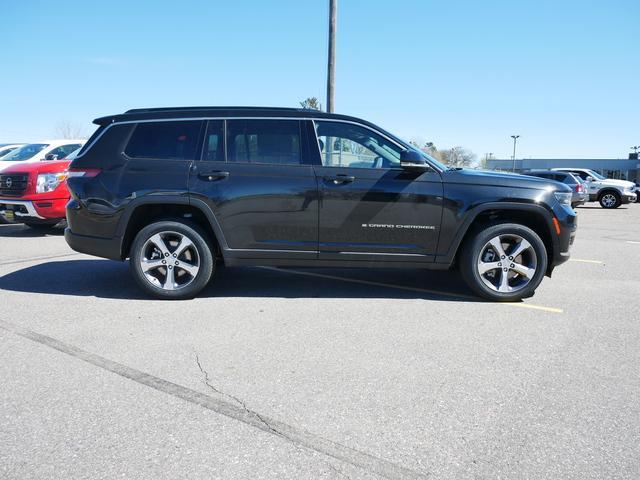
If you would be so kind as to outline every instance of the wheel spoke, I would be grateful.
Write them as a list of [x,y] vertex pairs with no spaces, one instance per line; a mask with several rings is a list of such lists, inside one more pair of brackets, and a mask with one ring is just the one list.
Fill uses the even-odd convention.
[[495,252],[498,256],[502,257],[506,255],[502,246],[501,241],[499,236],[497,236],[490,240],[489,243],[491,245]]
[[199,270],[199,266],[184,262],[180,262],[180,263],[176,268],[182,269],[188,273],[193,277],[195,277]]
[[179,244],[176,248],[174,252],[178,257],[188,248],[193,245],[193,243],[188,237],[184,236],[183,236]]
[[175,288],[174,268],[167,268],[166,271],[166,276],[165,281],[162,286],[164,290],[174,290]]
[[162,262],[165,260],[161,258],[162,259],[142,259],[140,262],[143,272],[147,272],[149,271],[163,266]]
[[511,289],[508,282],[508,271],[506,272],[502,270],[501,271],[501,275],[500,282],[498,287],[498,291],[503,292],[509,292]]
[[515,258],[517,257],[526,250],[530,248],[532,248],[532,246],[526,239],[522,238],[520,242],[516,245],[512,252],[508,255],[511,257]]
[[497,269],[501,269],[501,262],[480,262],[478,265],[478,270],[481,276],[489,271]]
[[155,234],[148,240],[152,243],[158,248],[162,254],[162,255],[166,257],[170,253],[168,248],[166,244],[160,234]]
[[529,279],[532,279],[536,271],[535,269],[527,267],[521,264],[516,263],[515,262],[511,268],[511,269],[517,273]]

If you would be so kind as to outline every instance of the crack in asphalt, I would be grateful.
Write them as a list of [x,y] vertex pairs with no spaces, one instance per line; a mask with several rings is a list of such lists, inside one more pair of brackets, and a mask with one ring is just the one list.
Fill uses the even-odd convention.
[[[248,407],[245,401],[234,395],[223,391],[211,383],[211,379],[207,370],[205,370],[200,361],[197,352],[195,357],[197,366],[204,377],[203,383],[213,391],[218,394],[234,400],[248,413],[253,415],[266,426],[269,431],[274,434],[292,443],[297,450],[302,451],[302,448],[307,448],[300,445],[291,438],[276,429],[257,412],[249,408]],[[322,462],[338,475],[348,479],[349,480],[351,478],[328,461],[319,459]]]
[[362,469],[368,472],[390,480],[424,480],[428,478],[428,474],[410,469],[360,450],[346,446],[305,430],[278,420],[273,419],[261,414],[259,418],[237,403],[236,399],[232,402],[211,396],[128,366],[82,349],[76,346],[0,319],[0,328],[15,335],[45,346],[132,381],[170,395],[266,432],[283,437],[300,446]]

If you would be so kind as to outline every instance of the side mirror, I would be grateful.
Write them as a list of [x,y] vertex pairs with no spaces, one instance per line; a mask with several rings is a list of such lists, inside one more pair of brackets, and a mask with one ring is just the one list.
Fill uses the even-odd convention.
[[591,176],[587,176],[586,180],[584,181],[589,182],[593,182],[594,180],[595,179]]
[[44,160],[49,161],[57,160],[58,159],[58,155],[54,154],[46,154]]
[[417,152],[413,150],[405,150],[401,152],[400,159],[401,167],[408,170],[418,170],[423,171],[429,168],[429,166],[425,159]]

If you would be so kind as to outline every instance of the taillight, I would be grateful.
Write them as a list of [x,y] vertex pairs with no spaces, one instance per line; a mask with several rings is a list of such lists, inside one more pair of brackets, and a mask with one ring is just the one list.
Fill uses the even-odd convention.
[[577,184],[575,187],[575,191],[579,193],[583,191],[583,187],[582,184]]
[[101,169],[86,169],[76,168],[72,168],[67,171],[67,178],[82,177],[94,177],[98,175],[101,171]]

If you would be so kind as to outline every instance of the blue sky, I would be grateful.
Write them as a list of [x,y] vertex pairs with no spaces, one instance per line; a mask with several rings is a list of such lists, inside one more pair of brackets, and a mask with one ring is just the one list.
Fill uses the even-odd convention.
[[[639,0],[579,1],[532,1],[339,0],[338,25],[336,112],[364,117],[407,139],[431,140],[440,148],[462,145],[482,157],[487,151],[504,158],[511,156],[511,134],[520,134],[518,158],[625,158],[631,145],[640,144],[640,4]],[[56,124],[63,121],[79,124],[90,134],[92,118],[136,107],[188,105],[249,105],[294,106],[310,95],[325,100],[328,0],[142,1],[111,0],[107,2],[2,0],[0,10],[4,21],[0,36],[3,70],[0,80],[0,142],[33,141],[54,135]]]

